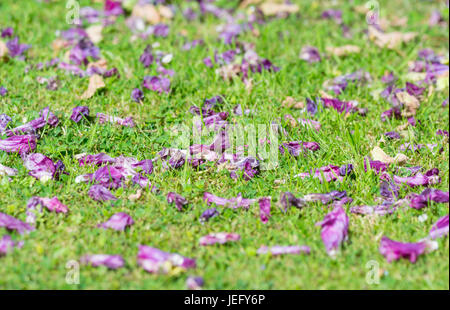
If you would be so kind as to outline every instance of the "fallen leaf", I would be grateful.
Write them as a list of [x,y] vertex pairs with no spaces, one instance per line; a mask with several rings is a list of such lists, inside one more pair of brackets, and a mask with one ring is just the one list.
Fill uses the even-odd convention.
[[395,31],[397,32],[384,33],[372,26],[369,26],[369,30],[368,34],[370,40],[374,42],[377,46],[381,47],[385,47],[390,49],[394,49],[398,47],[403,43],[406,43],[414,39],[418,34],[411,32],[404,33]]
[[88,88],[79,98],[82,99],[87,99],[92,97],[98,89],[105,87],[105,84],[103,80],[102,76],[95,74],[90,77]]
[[102,35],[103,25],[93,25],[87,28],[86,27],[86,32],[89,38],[94,44],[99,43],[102,39],[103,38]]
[[274,15],[286,13],[290,14],[291,13],[295,13],[299,11],[299,9],[298,5],[294,4],[278,3],[276,3],[269,1],[260,5],[261,10],[265,16],[269,16]]
[[55,54],[59,52],[61,50],[69,46],[69,42],[63,39],[59,38],[56,38],[52,43],[52,48]]
[[0,41],[0,58],[6,57],[8,54],[8,49],[6,45],[3,41]]
[[169,7],[163,5],[158,7],[158,11],[160,16],[165,18],[168,19],[172,19],[174,15],[172,11]]
[[284,116],[285,120],[288,122],[291,127],[296,127],[297,123],[297,122],[294,117],[289,114],[288,114]]
[[418,100],[415,96],[410,95],[408,92],[404,91],[405,92],[400,92],[396,93],[396,97],[399,101],[401,103],[404,105],[404,109],[402,111],[402,116],[407,117],[415,116],[417,111],[420,106],[420,104]]
[[358,6],[354,6],[353,9],[356,12],[360,14],[368,14],[366,13],[370,12],[370,7],[368,7],[364,5],[356,5]]
[[333,99],[334,97],[325,92],[326,91],[320,90],[319,92],[322,98],[329,99]]
[[337,47],[327,47],[326,50],[327,52],[339,57],[344,56],[355,53],[360,53],[361,50],[360,47],[353,45],[343,45],[345,46]]
[[142,194],[142,190],[140,189],[139,188],[135,194],[130,194],[128,197],[129,200],[134,201],[138,200],[140,198]]
[[400,153],[398,154],[393,158],[386,154],[381,148],[377,146],[370,153],[371,158],[376,161],[380,161],[384,163],[390,164],[394,163],[399,164],[405,163],[408,159],[405,154]]
[[293,97],[288,96],[282,103],[282,106],[288,108],[302,109],[305,106],[303,102],[295,100]]
[[239,6],[241,9],[244,8],[248,7],[250,5],[256,4],[262,1],[263,0],[245,0],[241,2]]
[[103,58],[99,59],[99,60],[95,62],[91,62],[88,64],[88,68],[95,67],[99,68],[100,69],[105,69],[106,71],[107,67],[107,61],[104,59]]
[[241,66],[238,64],[229,64],[223,66],[218,69],[217,68],[217,72],[224,80],[229,81],[230,81],[235,77],[241,72]]
[[389,23],[391,26],[398,27],[403,27],[407,25],[408,19],[405,15],[404,17],[392,16],[392,17]]
[[442,91],[449,88],[449,71],[446,71],[445,73],[437,77],[436,82],[436,91]]
[[408,81],[412,82],[416,82],[423,81],[426,77],[427,73],[425,72],[410,72],[406,74],[405,79]]
[[151,24],[156,24],[160,22],[161,21],[161,17],[157,10],[156,9],[154,5],[148,4],[141,5],[137,4],[138,5],[135,5],[132,11],[132,16],[140,18]]
[[409,122],[405,122],[407,123],[397,126],[396,129],[398,131],[403,131],[409,126],[410,126]]

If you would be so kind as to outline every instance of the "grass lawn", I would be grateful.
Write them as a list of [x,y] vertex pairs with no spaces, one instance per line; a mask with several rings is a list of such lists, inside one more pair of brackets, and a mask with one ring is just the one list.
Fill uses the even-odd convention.
[[[448,96],[448,85],[442,89],[426,90],[415,118],[421,123],[406,128],[406,135],[400,139],[389,140],[383,135],[405,123],[405,119],[380,120],[380,114],[392,105],[378,95],[385,87],[380,77],[391,70],[397,78],[396,87],[405,87],[410,62],[417,60],[419,51],[427,47],[448,58],[448,7],[441,1],[380,1],[380,17],[392,22],[406,16],[407,20],[403,26],[388,25],[388,31],[417,32],[417,37],[395,49],[381,48],[366,38],[366,15],[355,11],[355,6],[364,6],[365,1],[326,1],[292,0],[299,5],[299,11],[284,18],[271,18],[238,36],[238,41],[253,43],[259,56],[270,60],[281,71],[250,74],[252,85],[248,88],[239,77],[227,82],[203,62],[203,58],[234,48],[220,41],[216,27],[225,22],[209,14],[191,21],[186,20],[178,9],[169,23],[170,31],[167,37],[134,38],[123,17],[103,29],[103,38],[97,45],[109,68],[116,67],[121,76],[104,79],[106,86],[89,99],[78,99],[88,86],[89,77],[80,78],[57,68],[25,71],[26,67],[56,57],[64,58],[65,49],[55,52],[52,45],[59,32],[71,28],[66,22],[66,1],[24,1],[2,0],[0,4],[0,29],[12,27],[22,43],[32,44],[25,61],[14,58],[0,63],[0,85],[8,89],[8,94],[0,99],[0,112],[12,116],[11,129],[37,117],[40,110],[48,105],[61,121],[55,129],[47,126],[41,130],[36,150],[54,160],[62,160],[69,174],[43,183],[29,175],[19,154],[0,152],[0,164],[18,169],[17,177],[0,176],[0,211],[25,221],[27,201],[33,196],[56,197],[71,210],[65,215],[45,211],[38,217],[35,230],[23,236],[0,227],[0,236],[8,234],[16,241],[24,241],[24,246],[0,257],[0,289],[185,289],[187,276],[202,276],[208,289],[449,289],[449,237],[436,239],[439,249],[420,256],[415,264],[403,259],[388,263],[378,250],[382,235],[403,242],[416,242],[425,237],[438,218],[448,214],[449,203],[431,203],[424,209],[405,208],[386,216],[368,216],[349,213],[349,207],[360,205],[376,205],[380,185],[379,174],[364,171],[363,160],[376,145],[393,157],[402,143],[437,144],[435,150],[406,151],[408,167],[439,168],[441,182],[431,187],[449,191],[449,139],[435,134],[438,129],[449,130],[448,105],[442,108],[442,103]],[[136,201],[127,198],[139,189],[134,185],[112,191],[117,201],[96,202],[88,196],[89,184],[74,182],[78,175],[95,172],[95,167],[78,165],[75,155],[105,153],[113,157],[122,155],[151,160],[164,147],[172,147],[174,136],[171,130],[175,124],[190,124],[193,117],[188,108],[216,95],[222,95],[225,101],[215,110],[230,112],[228,122],[246,125],[280,122],[289,135],[289,141],[314,141],[320,143],[320,150],[296,157],[280,154],[277,169],[263,171],[248,182],[241,177],[231,179],[227,170],[219,170],[210,162],[198,171],[187,164],[177,169],[163,170],[159,160],[149,180],[160,189],[159,195],[145,189]],[[317,223],[332,209],[318,201],[302,209],[290,208],[286,214],[276,207],[281,193],[288,191],[299,197],[312,193],[325,193],[334,190],[346,191],[354,202],[345,206],[349,220],[349,234],[335,259],[327,255]],[[366,117],[355,113],[345,116],[332,109],[322,109],[313,117],[300,110],[283,106],[282,102],[290,95],[300,101],[319,96],[325,81],[360,69],[370,73],[372,81],[365,85],[350,85],[338,98],[345,101],[356,100],[368,110]],[[145,68],[138,60],[145,46],[159,42],[157,49],[174,56],[166,67],[175,71],[168,94],[145,89],[142,104],[130,99],[131,90],[141,85],[144,76],[157,74],[155,65]],[[148,273],[135,261],[140,243],[197,260],[197,268],[165,275]],[[272,215],[267,224],[261,223],[257,202],[247,210],[218,207],[221,213],[204,224],[199,222],[200,214],[209,208],[202,198],[205,191],[228,199],[241,193],[246,198],[272,197]],[[72,260],[79,261],[84,254],[119,254],[125,259],[125,266],[116,270],[80,265],[80,284],[66,283],[67,263]],[[136,124],[133,128],[84,120],[76,123],[69,119],[73,106],[88,105],[91,116],[99,112],[122,117],[132,116]],[[294,178],[296,174],[331,164],[340,165],[354,164],[354,172],[342,181],[320,183],[316,178]],[[307,245],[312,249],[310,255],[285,255],[277,257],[256,254],[261,245]],[[118,212],[127,212],[136,222],[125,231],[103,230],[95,226]],[[222,245],[198,246],[199,237],[221,231],[241,234],[241,241]],[[335,21],[320,18],[323,11],[330,8],[343,10],[342,21],[351,28],[352,38],[345,38]],[[322,123],[319,131],[292,125],[283,117],[289,113],[295,118],[311,118]],[[326,47],[349,45],[360,46],[361,52],[344,57],[328,55]],[[299,58],[300,49],[307,45],[317,47],[323,60],[311,64]],[[167,192],[177,192],[189,201],[188,209],[180,212],[166,201]],[[35,78],[57,76],[60,81],[60,88],[51,92]],[[378,285],[366,282],[370,262],[378,264],[380,277]],[[445,25],[428,26],[428,20],[432,10],[440,10]],[[412,192],[421,193],[425,187],[410,188],[404,185],[400,187],[400,198]],[[181,46],[194,39],[204,39],[204,44],[185,51]],[[241,116],[232,113],[236,104],[256,112]],[[104,7],[100,2],[79,0],[81,6]],[[176,8],[197,7],[196,3],[176,1]],[[217,1],[218,6],[235,8],[237,1]],[[394,175],[395,165],[391,165],[387,172]]]

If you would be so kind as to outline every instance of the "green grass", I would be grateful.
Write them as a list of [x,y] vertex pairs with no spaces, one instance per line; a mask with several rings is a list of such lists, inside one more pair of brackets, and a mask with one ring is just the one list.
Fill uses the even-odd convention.
[[[364,173],[362,159],[378,144],[392,157],[406,140],[379,142],[382,134],[404,124],[403,120],[380,121],[380,113],[389,107],[389,103],[370,94],[383,88],[380,79],[385,71],[392,71],[399,77],[398,86],[403,86],[409,62],[415,60],[420,49],[430,47],[440,54],[448,55],[448,9],[438,1],[391,1],[381,4],[381,17],[408,16],[408,23],[400,31],[417,31],[418,38],[402,47],[399,52],[380,48],[369,42],[362,31],[367,28],[365,16],[354,12],[349,1],[340,1],[344,22],[350,26],[354,34],[352,39],[344,39],[334,21],[319,20],[320,13],[331,6],[330,1],[296,1],[300,6],[300,18],[294,15],[256,26],[260,33],[259,38],[247,33],[239,37],[241,41],[254,43],[256,52],[282,68],[280,72],[253,75],[253,89],[249,93],[241,81],[225,82],[201,62],[204,57],[230,49],[217,41],[215,27],[223,22],[209,15],[205,20],[187,23],[178,12],[170,26],[170,34],[167,38],[130,41],[131,34],[122,17],[113,25],[105,29],[99,46],[110,67],[116,66],[123,77],[106,79],[106,89],[84,102],[76,98],[87,88],[88,79],[77,78],[55,69],[23,73],[27,64],[50,60],[54,55],[51,46],[56,30],[67,30],[65,1],[47,2],[2,0],[0,6],[0,29],[11,25],[22,42],[34,45],[28,52],[28,63],[15,60],[0,64],[0,84],[9,89],[9,95],[0,98],[0,112],[11,116],[15,127],[38,116],[39,110],[49,105],[62,121],[57,128],[45,130],[35,150],[55,160],[62,159],[71,175],[43,184],[28,175],[18,155],[0,152],[0,163],[20,170],[10,183],[7,178],[0,179],[0,211],[24,220],[27,200],[33,196],[51,197],[55,195],[71,209],[67,216],[46,212],[38,220],[36,230],[25,236],[10,233],[15,240],[24,240],[24,247],[0,258],[0,289],[184,289],[187,275],[204,276],[206,289],[449,289],[449,238],[438,239],[439,249],[420,257],[415,265],[404,259],[390,264],[378,252],[380,237],[385,235],[395,240],[414,242],[426,236],[432,224],[440,217],[448,213],[448,204],[432,204],[421,210],[408,209],[387,217],[372,218],[350,214],[349,238],[334,261],[327,255],[320,237],[320,228],[313,226],[330,210],[319,204],[312,204],[302,210],[292,209],[285,215],[274,206],[281,192],[290,191],[296,195],[345,189],[354,200],[352,205],[375,204],[374,198],[379,195],[379,179],[374,173]],[[114,157],[122,154],[140,159],[153,158],[160,149],[171,145],[170,127],[178,123],[188,123],[193,118],[187,109],[193,104],[200,105],[205,99],[222,93],[226,101],[221,110],[232,112],[232,107],[239,103],[245,108],[257,109],[258,113],[251,116],[231,116],[239,124],[267,124],[289,113],[298,119],[300,111],[282,107],[281,102],[289,95],[301,100],[318,95],[324,81],[359,69],[370,72],[374,81],[368,87],[349,87],[340,98],[358,101],[370,110],[367,117],[352,115],[346,119],[331,109],[319,113],[317,119],[322,125],[320,132],[286,126],[293,140],[318,141],[322,149],[313,154],[296,158],[280,155],[280,165],[276,170],[265,171],[250,181],[232,180],[225,171],[210,169],[202,174],[187,166],[175,171],[156,171],[150,178],[161,190],[159,195],[144,191],[140,199],[134,202],[126,198],[137,190],[134,186],[112,192],[120,199],[113,204],[93,202],[87,195],[89,185],[73,183],[76,176],[94,171],[92,167],[79,167],[74,154],[105,152]],[[441,154],[423,149],[417,153],[408,152],[408,166],[439,167],[442,182],[435,187],[448,191],[449,143],[435,133],[437,129],[449,130],[448,108],[442,108],[441,103],[448,95],[448,88],[424,99],[416,117],[422,124],[410,129],[410,140],[416,143],[436,143],[445,150]],[[168,68],[175,70],[170,94],[159,94],[146,90],[143,105],[130,100],[131,89],[140,86],[143,76],[155,73],[154,68],[146,69],[137,61],[145,45],[160,42],[160,50],[172,53],[174,57]],[[227,209],[204,225],[197,220],[207,206],[202,197],[204,190],[225,197],[234,197],[241,191],[246,198],[272,196],[272,217],[266,225],[260,223],[257,204],[247,211]],[[178,275],[151,275],[137,265],[136,258],[139,243],[198,259],[197,268]],[[127,265],[119,270],[81,266],[79,286],[66,284],[66,263],[89,253],[121,254]],[[68,118],[75,105],[88,105],[92,115],[102,112],[124,117],[131,114],[138,126],[132,129],[86,122],[74,123]],[[355,175],[341,182],[321,184],[315,180],[291,178],[296,174],[314,167],[354,163]],[[338,46],[352,43],[362,48],[361,53],[342,58],[324,57],[322,62],[311,65],[297,58],[303,45],[317,46],[324,56],[326,46]],[[274,258],[255,255],[260,245],[303,244],[311,246],[311,255],[290,255]],[[96,225],[120,210],[129,213],[136,222],[125,232],[96,229]],[[218,231],[241,233],[242,241],[228,245],[199,247],[199,236]],[[170,190],[180,193],[190,201],[188,210],[182,213],[166,203],[165,196]],[[375,260],[384,272],[377,286],[366,283],[367,262]],[[52,92],[36,82],[36,76],[54,76],[61,80],[61,89]],[[442,11],[447,23],[445,27],[428,27],[428,15],[434,8]],[[203,38],[207,44],[187,52],[180,49],[184,42],[180,30],[186,30],[188,40]],[[401,195],[424,189],[402,188]],[[428,214],[425,223],[417,220],[420,214]],[[0,227],[0,236],[7,233]],[[284,179],[284,185],[274,181]],[[79,1],[85,6],[90,1]]]

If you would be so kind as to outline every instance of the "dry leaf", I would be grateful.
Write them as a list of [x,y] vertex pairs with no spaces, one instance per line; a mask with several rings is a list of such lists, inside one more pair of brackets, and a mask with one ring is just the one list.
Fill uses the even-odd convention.
[[408,159],[404,154],[400,153],[395,156],[395,158],[393,158],[386,154],[381,148],[377,146],[370,153],[371,158],[376,161],[380,161],[384,163],[390,164],[394,163],[399,164],[405,163]]
[[86,27],[86,32],[89,38],[94,44],[99,43],[102,39],[103,38],[102,35],[103,26],[101,25],[93,25],[87,28]]
[[297,122],[294,118],[294,117],[289,114],[288,114],[284,116],[285,120],[288,122],[291,127],[296,127],[297,123]]
[[403,27],[407,25],[408,19],[405,15],[404,17],[392,16],[391,21],[388,23],[392,26],[397,27]]
[[300,109],[304,108],[304,103],[300,101],[298,101],[293,98],[289,96],[282,102],[282,106],[284,107],[291,108]]
[[141,197],[142,193],[142,190],[140,189],[139,188],[135,194],[130,194],[128,197],[129,200],[133,201],[137,200]]
[[132,12],[132,16],[140,18],[151,24],[156,24],[160,22],[161,21],[161,17],[157,10],[156,9],[154,5],[148,4],[141,5],[137,4],[138,5],[135,5]]
[[69,46],[69,42],[63,39],[59,38],[56,38],[52,43],[52,49],[54,50],[55,54],[59,52],[60,50]]
[[370,12],[370,8],[364,5],[356,5],[358,6],[354,6],[353,9],[356,12],[360,14],[368,14],[366,13]]
[[420,104],[417,98],[409,94],[408,92],[404,91],[405,92],[400,92],[396,93],[396,97],[399,101],[401,103],[404,105],[404,109],[402,111],[402,116],[407,117],[415,116],[418,108],[420,107]]
[[158,9],[159,15],[167,19],[172,19],[174,15],[173,14],[172,10],[169,7],[165,6],[159,6]]
[[299,11],[299,9],[298,5],[294,4],[276,3],[268,1],[260,5],[260,8],[264,15],[267,16],[275,15],[285,13],[295,13]]
[[0,58],[6,57],[7,56],[9,51],[6,45],[3,41],[0,41]]
[[277,184],[285,184],[286,182],[286,180],[282,179],[278,179],[274,180],[274,183]]
[[339,57],[344,56],[355,53],[360,53],[360,47],[353,45],[343,45],[345,46],[337,47],[327,47],[326,50],[327,52]]
[[91,62],[88,64],[88,68],[95,67],[99,68],[100,69],[107,69],[107,60],[102,58],[95,62]]
[[105,87],[105,84],[103,80],[102,76],[95,74],[90,77],[88,88],[80,97],[80,99],[87,99],[92,97],[98,89]]
[[407,123],[397,126],[396,129],[398,131],[403,131],[409,126],[410,126],[409,122],[405,122]]
[[375,28],[376,27],[369,26],[369,33],[368,31],[369,39],[372,40],[378,47],[385,47],[390,49],[394,49],[398,47],[403,43],[406,43],[410,41],[415,38],[417,34],[412,32],[404,33],[400,32],[396,32],[384,33]]
[[235,77],[241,72],[241,66],[238,64],[229,64],[223,66],[218,69],[217,68],[217,73],[225,80],[230,81]]
[[245,83],[245,88],[247,92],[248,93],[250,94],[252,92],[253,88],[253,81],[252,79],[248,79]]
[[263,0],[245,0],[240,3],[239,8],[245,8],[251,5],[256,4],[262,1]]
[[333,99],[334,97],[325,92],[326,91],[320,90],[319,92],[322,98],[329,99]]
[[410,72],[406,74],[405,79],[408,81],[412,82],[416,82],[423,81],[426,77],[427,73],[425,72]]

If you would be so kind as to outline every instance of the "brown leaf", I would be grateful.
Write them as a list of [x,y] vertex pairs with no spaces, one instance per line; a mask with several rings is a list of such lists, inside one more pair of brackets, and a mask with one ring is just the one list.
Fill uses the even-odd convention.
[[89,38],[94,44],[99,43],[102,39],[103,38],[102,35],[103,25],[93,25],[86,28],[86,32]]
[[325,92],[326,91],[320,90],[319,92],[322,98],[331,99],[335,98],[334,97]]
[[239,8],[241,8],[242,9],[254,4],[256,4],[262,1],[263,0],[244,0],[240,3]]
[[99,60],[95,62],[91,62],[88,64],[88,68],[95,67],[99,68],[100,69],[105,69],[106,71],[107,67],[107,61],[104,59],[103,58],[99,59]]
[[286,13],[290,14],[291,13],[295,13],[299,11],[299,9],[298,5],[294,4],[276,3],[269,1],[267,1],[260,5],[260,8],[264,15],[268,16]]
[[160,16],[166,19],[172,19],[174,15],[172,11],[169,7],[161,5],[161,6],[158,7],[158,11]]
[[137,200],[141,197],[142,193],[142,190],[140,189],[139,188],[135,194],[130,194],[128,197],[129,200],[133,201]]
[[230,81],[235,77],[241,72],[241,68],[239,64],[229,64],[223,66],[218,69],[217,68],[217,72],[224,80],[229,81]]
[[286,122],[287,121],[291,127],[296,127],[297,123],[297,122],[292,115],[288,114],[284,116]]
[[304,103],[300,101],[295,100],[293,97],[288,96],[282,103],[283,108],[284,107],[291,108],[300,109],[304,108]]
[[0,58],[6,57],[8,55],[9,51],[6,45],[3,41],[0,41]]
[[160,14],[154,6],[150,4],[146,4],[142,5],[136,4],[138,5],[135,5],[132,11],[132,16],[144,19],[147,22],[151,24],[156,24],[160,22],[161,18]]
[[69,42],[63,39],[59,38],[56,38],[52,43],[52,48],[55,54],[59,52],[61,50],[69,46]]
[[396,93],[396,96],[400,103],[404,104],[404,108],[402,111],[402,116],[407,117],[415,116],[419,107],[420,107],[420,104],[418,100],[415,96],[410,95],[408,92],[404,91],[405,92],[400,92]]
[[404,17],[392,16],[390,22],[388,23],[392,26],[397,27],[402,27],[407,25],[408,19],[405,15]]
[[391,49],[395,49],[401,45],[402,43],[406,43],[410,41],[415,38],[417,34],[412,32],[404,33],[395,31],[397,32],[384,33],[375,28],[376,27],[369,26],[369,39],[373,41],[377,46],[381,47],[385,47]]
[[386,154],[381,148],[377,146],[370,153],[371,158],[376,161],[380,161],[384,163],[390,164],[394,163],[399,164],[405,163],[408,159],[404,154],[400,153],[395,156],[395,158],[393,158]]
[[95,74],[90,77],[88,88],[79,98],[82,99],[87,99],[92,97],[98,89],[105,87],[105,84],[103,80],[102,76]]
[[353,45],[343,45],[345,46],[337,47],[328,47],[327,46],[326,51],[331,54],[339,57],[344,56],[355,53],[360,53],[361,50],[360,47]]

